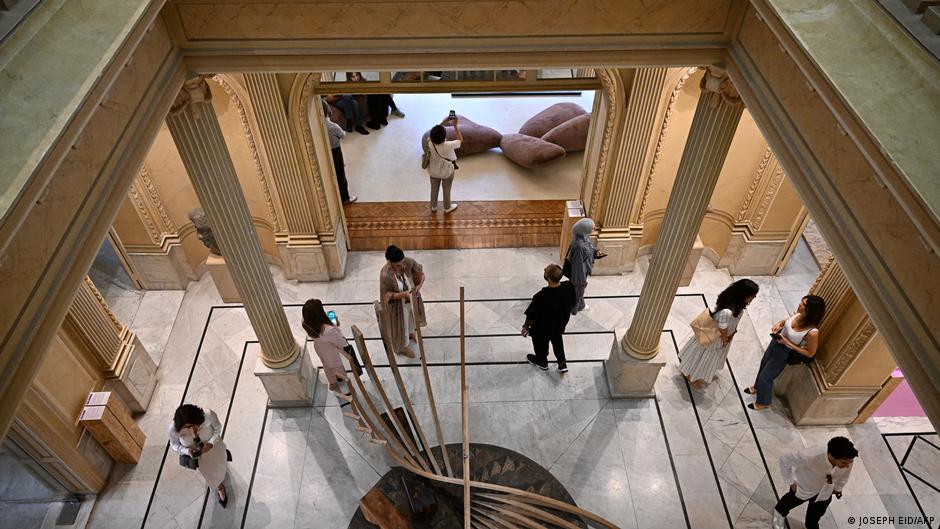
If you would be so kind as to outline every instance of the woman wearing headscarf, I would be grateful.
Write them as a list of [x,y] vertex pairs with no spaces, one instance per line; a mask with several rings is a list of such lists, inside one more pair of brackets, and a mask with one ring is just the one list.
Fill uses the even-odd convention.
[[570,312],[574,315],[580,311],[588,309],[584,301],[584,295],[587,284],[587,277],[592,273],[595,258],[600,258],[606,255],[598,251],[589,239],[590,234],[594,231],[594,221],[589,218],[583,218],[575,223],[572,228],[572,239],[567,252],[564,271],[575,289],[576,301]]
[[[382,335],[394,353],[411,358],[415,357],[415,353],[410,347],[410,341],[415,338],[415,325],[423,327],[427,325],[423,302],[420,292],[425,279],[422,265],[411,258],[406,257],[401,249],[394,245],[390,245],[385,252],[387,262],[380,271],[380,294],[376,309]],[[413,316],[411,303],[416,304],[417,322]]]

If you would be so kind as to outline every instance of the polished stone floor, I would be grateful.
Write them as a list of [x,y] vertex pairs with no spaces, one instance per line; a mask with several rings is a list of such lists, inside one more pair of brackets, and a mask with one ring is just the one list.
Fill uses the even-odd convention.
[[[570,373],[542,372],[524,363],[531,344],[517,334],[528,297],[542,286],[541,269],[557,257],[555,248],[411,252],[430,276],[425,290],[429,322],[425,331],[432,381],[448,442],[459,436],[458,347],[458,286],[466,287],[467,353],[471,408],[471,440],[508,447],[544,465],[565,485],[579,505],[608,518],[622,528],[769,528],[771,507],[784,487],[776,463],[784,451],[823,447],[833,434],[852,437],[862,453],[842,500],[834,502],[821,526],[831,529],[856,529],[849,516],[915,516],[936,511],[935,484],[940,481],[935,454],[936,436],[914,437],[901,419],[882,427],[905,435],[885,435],[875,422],[849,427],[795,428],[782,405],[757,413],[744,408],[748,400],[737,390],[753,378],[767,338],[765,329],[791,311],[819,271],[803,245],[780,277],[757,277],[762,290],[740,325],[726,367],[705,391],[692,391],[678,372],[677,348],[689,334],[688,322],[734,278],[703,260],[691,285],[680,289],[662,336],[662,357],[667,363],[656,384],[655,399],[610,400],[602,367],[613,343],[612,329],[628,326],[647,265],[644,258],[632,274],[592,278],[588,288],[590,310],[573,317],[566,340]],[[357,508],[357,501],[390,466],[382,448],[369,442],[341,412],[338,401],[319,383],[313,408],[267,409],[264,390],[252,373],[260,350],[241,306],[222,304],[208,275],[188,288],[178,305],[166,298],[163,312],[138,310],[134,324],[152,333],[160,379],[150,410],[138,419],[149,438],[140,464],[118,466],[107,489],[98,497],[88,527],[194,528],[199,527],[344,528]],[[281,296],[298,340],[302,340],[299,303],[317,296],[337,312],[347,336],[351,325],[360,327],[378,364],[384,364],[370,303],[377,295],[376,274],[384,258],[378,253],[350,253],[347,278],[329,283],[286,282],[274,268]],[[226,510],[214,503],[197,474],[182,469],[166,448],[166,426],[181,400],[214,409],[224,422],[226,443],[234,456],[226,483],[233,497]],[[429,413],[420,385],[421,371],[413,365],[402,369],[421,416]],[[792,528],[802,527],[800,508],[790,518]],[[379,368],[379,377],[389,377],[388,368]]]

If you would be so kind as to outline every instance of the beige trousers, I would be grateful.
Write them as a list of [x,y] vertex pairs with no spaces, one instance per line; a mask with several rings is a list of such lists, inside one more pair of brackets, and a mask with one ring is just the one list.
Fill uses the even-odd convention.
[[431,209],[437,209],[439,190],[443,182],[443,196],[444,208],[447,209],[451,207],[451,189],[453,182],[453,177],[445,179],[430,177],[431,185]]

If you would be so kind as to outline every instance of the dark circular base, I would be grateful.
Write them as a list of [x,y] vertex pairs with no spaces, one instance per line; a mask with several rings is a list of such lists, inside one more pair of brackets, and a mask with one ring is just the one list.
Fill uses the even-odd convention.
[[[441,484],[418,476],[400,467],[392,467],[373,488],[382,492],[405,518],[410,520],[414,529],[463,529],[462,486]],[[573,499],[564,487],[551,473],[529,458],[506,448],[483,444],[470,444],[471,479],[528,491],[576,506]],[[450,463],[456,477],[462,477],[462,447],[458,442],[446,446]],[[416,497],[436,502],[436,508],[423,515],[413,515],[411,505]],[[366,521],[360,509],[358,508],[349,525],[349,529],[376,529],[376,526]],[[581,527],[587,527],[579,518],[556,511],[549,511]],[[439,446],[431,449],[442,466]],[[412,496],[412,501],[406,496],[406,485]]]

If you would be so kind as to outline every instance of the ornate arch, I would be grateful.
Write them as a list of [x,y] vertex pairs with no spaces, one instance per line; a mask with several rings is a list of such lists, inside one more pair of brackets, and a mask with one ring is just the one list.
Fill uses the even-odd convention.
[[663,119],[656,145],[655,151],[646,182],[640,207],[638,213],[637,218],[642,222],[646,210],[648,199],[655,176],[663,147],[667,130],[670,124],[676,100],[682,89],[691,76],[695,74],[699,69],[698,67],[690,67],[684,71],[671,92]]
[[334,228],[327,198],[327,192],[322,173],[317,162],[318,158],[310,125],[309,102],[322,75],[318,72],[298,74],[295,78],[290,91],[288,106],[288,115],[293,132],[302,140],[303,154],[303,166],[313,184],[318,206],[314,211],[317,228],[321,236],[327,234],[335,234]]
[[625,110],[625,99],[624,88],[622,79],[614,69],[596,69],[597,74],[601,81],[604,95],[607,101],[607,109],[599,157],[594,179],[590,205],[593,211],[597,211],[597,204],[608,177],[608,168],[610,147],[614,133],[614,125],[622,121]]
[[266,172],[262,163],[254,134],[244,102],[249,100],[248,96],[241,85],[229,75],[220,74],[212,76],[212,80],[220,85],[233,102],[239,115],[243,130],[262,190],[271,223],[276,232],[281,232],[285,229],[280,223],[274,196],[271,192]]

